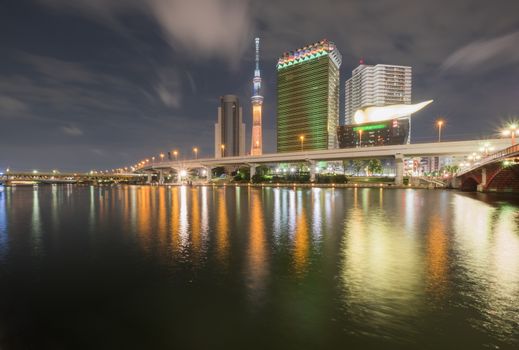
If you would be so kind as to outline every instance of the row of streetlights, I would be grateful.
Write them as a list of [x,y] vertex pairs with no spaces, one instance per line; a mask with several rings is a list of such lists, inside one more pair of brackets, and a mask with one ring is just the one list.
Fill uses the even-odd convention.
[[[139,168],[149,164],[150,160],[149,158],[147,158],[134,165],[132,168]],[[198,159],[199,148],[194,146],[192,150],[195,158],[196,159]],[[173,150],[172,153],[175,158],[175,161],[178,161],[179,151],[177,150]],[[160,153],[158,157],[160,159],[160,163],[164,161],[165,155],[164,153]],[[154,164],[156,157],[154,156],[150,158],[152,159],[151,160],[152,164]]]

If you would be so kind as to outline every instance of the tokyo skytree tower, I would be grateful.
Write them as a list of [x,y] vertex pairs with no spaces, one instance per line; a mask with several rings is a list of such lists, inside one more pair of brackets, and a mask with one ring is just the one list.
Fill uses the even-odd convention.
[[255,68],[253,82],[253,96],[251,97],[252,107],[252,120],[253,118],[252,127],[251,150],[251,155],[262,155],[262,111],[263,97],[261,94],[261,78],[259,66],[259,38],[255,38]]

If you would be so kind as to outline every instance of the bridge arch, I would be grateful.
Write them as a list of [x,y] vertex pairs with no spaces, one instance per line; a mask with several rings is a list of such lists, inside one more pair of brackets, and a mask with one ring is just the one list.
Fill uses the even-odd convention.
[[469,176],[465,178],[462,181],[460,188],[462,191],[473,192],[477,191],[477,188],[479,184],[478,178],[477,180],[475,176]]
[[519,191],[519,165],[514,165],[506,167],[501,167],[495,171],[492,175],[487,181],[487,189],[492,190],[508,190]]

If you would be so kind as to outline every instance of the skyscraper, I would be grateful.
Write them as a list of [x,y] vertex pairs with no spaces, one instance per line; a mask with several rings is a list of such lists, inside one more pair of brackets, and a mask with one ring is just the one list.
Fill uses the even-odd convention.
[[339,118],[339,70],[342,58],[334,43],[325,39],[297,50],[284,53],[278,60],[277,71],[277,151],[282,152],[329,149],[337,146],[336,130]]
[[357,110],[371,106],[381,107],[390,105],[405,104],[411,104],[412,72],[412,68],[408,66],[386,65],[382,64],[372,65],[367,65],[361,60],[360,65],[352,71],[352,77],[345,82],[345,120],[346,124],[354,124],[353,116]]
[[251,99],[252,105],[252,124],[251,151],[251,155],[262,155],[262,111],[263,97],[261,94],[261,78],[259,66],[259,38],[255,38],[255,68],[253,82],[253,95]]
[[241,156],[245,154],[245,125],[242,120],[242,108],[239,103],[239,98],[234,95],[225,95],[220,98],[220,107],[218,107],[218,121],[215,125],[215,158],[218,158],[232,156]]

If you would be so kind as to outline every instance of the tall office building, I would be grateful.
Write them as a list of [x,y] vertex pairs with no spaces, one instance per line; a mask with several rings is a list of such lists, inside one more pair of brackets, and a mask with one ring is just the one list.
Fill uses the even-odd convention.
[[371,106],[381,107],[391,105],[411,104],[412,74],[412,68],[408,66],[386,65],[382,64],[372,65],[367,65],[361,60],[360,65],[352,71],[352,77],[345,82],[345,120],[346,124],[354,124],[353,116],[357,110]]
[[285,152],[307,150],[319,150],[333,148],[337,146],[336,130],[338,125],[339,115],[339,70],[342,60],[341,55],[333,42],[322,40],[316,43],[311,44],[297,50],[284,53],[278,61],[277,68],[277,152]]
[[220,107],[218,107],[218,121],[215,125],[215,158],[218,158],[232,156],[240,156],[245,155],[245,125],[242,120],[242,108],[239,103],[239,98],[234,95],[225,95],[220,98]]
[[259,66],[259,38],[255,38],[255,68],[253,82],[253,95],[251,99],[252,105],[252,120],[251,155],[262,155],[262,111],[263,97],[261,94],[261,78]]

